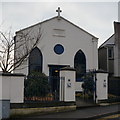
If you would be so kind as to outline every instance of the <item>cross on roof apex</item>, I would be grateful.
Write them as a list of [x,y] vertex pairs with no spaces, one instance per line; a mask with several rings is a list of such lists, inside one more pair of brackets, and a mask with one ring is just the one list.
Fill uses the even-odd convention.
[[55,11],[58,12],[58,19],[60,19],[60,12],[62,12],[62,9],[61,11],[59,6],[58,9]]

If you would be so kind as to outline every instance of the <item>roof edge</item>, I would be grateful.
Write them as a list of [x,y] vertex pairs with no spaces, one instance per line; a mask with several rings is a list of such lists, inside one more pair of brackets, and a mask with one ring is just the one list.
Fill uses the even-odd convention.
[[96,37],[90,33],[83,29],[77,25],[68,20],[63,17],[60,17],[63,19],[76,27],[80,29],[91,36],[97,39],[100,39]]
[[101,47],[105,47],[103,46],[107,41],[111,40],[109,39],[111,38],[116,34],[112,34],[111,36],[100,45],[98,49],[103,48]]
[[33,27],[37,25],[39,25],[43,23],[51,20],[57,18],[57,16],[50,18],[45,20],[41,22],[39,22],[37,23],[24,28],[17,31],[15,32],[17,33],[25,30]]
[[[59,16],[55,16],[55,17],[50,18],[41,22],[35,24],[27,27],[20,30],[16,31],[16,35],[19,31],[20,32],[27,29],[35,26],[43,23],[49,21],[58,17]],[[83,29],[77,25],[73,23],[65,18],[61,16],[59,17],[66,21],[78,28],[82,30],[83,31],[96,39],[100,39],[96,37],[90,33]]]

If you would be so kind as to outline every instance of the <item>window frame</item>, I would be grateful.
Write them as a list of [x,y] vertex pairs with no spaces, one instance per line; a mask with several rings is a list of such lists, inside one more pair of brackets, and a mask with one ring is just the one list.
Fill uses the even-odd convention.
[[[109,60],[113,60],[114,58],[114,51],[113,47],[108,47],[108,58]],[[111,54],[111,55],[110,56],[110,54]]]

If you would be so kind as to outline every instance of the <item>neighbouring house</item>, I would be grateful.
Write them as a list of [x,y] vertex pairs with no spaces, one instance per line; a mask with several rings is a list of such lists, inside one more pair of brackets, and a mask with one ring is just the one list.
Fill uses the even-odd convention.
[[108,71],[110,76],[120,77],[120,22],[114,22],[114,34],[109,38],[99,47],[98,52],[99,70],[100,69],[104,69],[102,70]]

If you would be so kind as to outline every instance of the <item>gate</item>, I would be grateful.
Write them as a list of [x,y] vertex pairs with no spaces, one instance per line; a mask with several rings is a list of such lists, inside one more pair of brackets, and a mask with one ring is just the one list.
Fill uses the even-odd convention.
[[96,94],[96,75],[95,71],[90,71],[86,72],[81,78],[82,83],[83,82],[82,84],[83,92],[79,93],[76,93],[76,100],[79,100],[77,101],[82,100],[88,102],[94,102]]
[[38,101],[42,102],[53,101],[58,101],[59,99],[59,87],[60,77],[54,76],[48,76],[48,78],[45,74],[41,73],[34,73],[34,74],[27,76],[27,78],[25,80],[25,98],[24,98],[26,102],[29,101],[35,101],[39,102]]
[[60,82],[60,77],[58,76],[49,76],[49,84],[51,89],[50,90],[50,91],[54,97],[54,100],[59,100],[59,96]]

